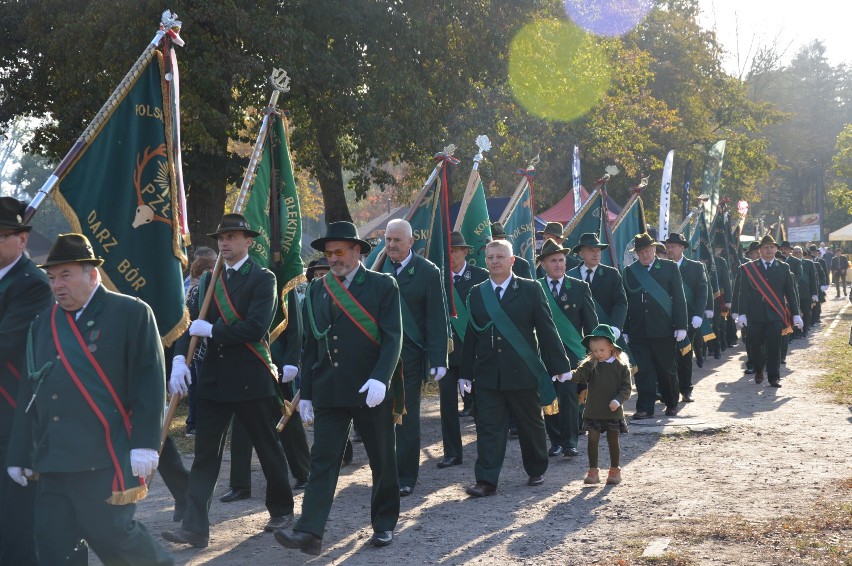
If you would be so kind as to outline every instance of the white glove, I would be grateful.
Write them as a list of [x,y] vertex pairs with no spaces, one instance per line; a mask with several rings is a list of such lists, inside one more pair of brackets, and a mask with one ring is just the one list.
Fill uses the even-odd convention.
[[626,334],[622,334],[623,338],[624,338],[624,342],[627,344],[629,344],[629,336],[625,333]]
[[731,316],[732,317],[731,319],[736,323],[738,319],[739,315],[740,314],[734,313],[732,313]]
[[612,411],[616,411],[621,405],[619,401],[617,400],[612,400],[609,405],[610,410]]
[[300,400],[299,403],[298,410],[301,416],[302,421],[307,424],[313,422],[314,418],[314,414],[313,405],[311,400]]
[[367,392],[366,401],[368,407],[372,408],[377,406],[384,400],[387,389],[387,386],[383,383],[372,378],[367,380],[359,391],[359,393]]
[[7,472],[11,479],[16,483],[22,486],[27,486],[28,482],[27,477],[31,477],[33,474],[32,470],[26,468],[18,467],[8,467]]
[[282,369],[281,378],[281,383],[287,383],[294,380],[298,373],[298,369],[296,366],[288,365],[284,365]]
[[561,383],[563,383],[572,379],[572,375],[573,373],[574,372],[570,371],[565,373],[552,376],[552,381],[556,382],[557,380]]
[[827,291],[829,287],[828,285],[823,285],[825,286],[821,286],[820,288],[823,292]]
[[436,367],[430,369],[430,374],[434,379],[435,383],[439,381],[446,375],[447,369],[448,368],[442,367]]
[[190,336],[197,336],[201,337],[212,338],[212,331],[213,325],[209,322],[200,319],[192,322],[190,326],[189,331]]
[[157,450],[146,448],[139,448],[130,450],[130,458],[132,474],[138,477],[145,478],[151,475],[158,465],[159,456]]
[[687,335],[687,331],[685,329],[681,329],[679,330],[675,330],[674,333],[674,337],[677,342],[679,342],[685,339]]
[[459,379],[458,383],[459,393],[463,397],[472,391],[472,381],[465,379]]
[[712,319],[714,314],[714,311],[712,310],[705,310],[704,314],[707,319]]
[[726,309],[730,310],[732,305],[732,303],[725,303],[725,305]]
[[191,382],[191,373],[185,362],[185,356],[178,355],[173,357],[172,369],[169,382],[169,393],[173,395],[177,394],[183,396],[188,395],[188,386]]
[[800,315],[794,315],[793,318],[793,322],[795,326],[801,330],[803,329],[803,321]]
[[693,316],[691,320],[691,324],[694,329],[699,329],[702,324],[703,321],[701,317],[697,316]]
[[616,341],[620,338],[621,334],[621,330],[613,326],[610,327],[612,328]]
[[818,302],[819,300],[819,299],[818,295],[812,295],[811,297],[811,301],[814,302]]
[[748,323],[747,318],[745,314],[740,314],[736,322],[736,327],[742,329],[740,328],[746,327]]

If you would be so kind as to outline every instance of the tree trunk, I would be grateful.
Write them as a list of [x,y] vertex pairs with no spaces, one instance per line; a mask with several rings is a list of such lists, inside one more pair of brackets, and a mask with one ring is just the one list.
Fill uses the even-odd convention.
[[317,174],[318,179],[322,193],[325,212],[325,220],[327,224],[338,221],[353,221],[345,197],[342,174],[342,163],[335,139],[331,133],[334,129],[320,127],[317,134],[318,145],[325,165]]

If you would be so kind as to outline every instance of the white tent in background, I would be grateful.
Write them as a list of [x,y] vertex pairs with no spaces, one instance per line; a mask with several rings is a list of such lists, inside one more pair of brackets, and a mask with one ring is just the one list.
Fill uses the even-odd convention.
[[829,241],[852,241],[852,224],[849,224],[840,229],[829,234]]

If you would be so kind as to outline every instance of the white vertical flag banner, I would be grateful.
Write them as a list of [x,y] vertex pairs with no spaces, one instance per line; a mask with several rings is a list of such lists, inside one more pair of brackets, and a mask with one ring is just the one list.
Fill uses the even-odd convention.
[[579,147],[575,145],[573,149],[572,180],[574,211],[573,210],[575,216],[580,209],[582,203],[580,202],[581,198],[580,194],[581,178],[580,158]]
[[664,166],[661,186],[658,240],[663,241],[668,237],[669,231],[669,222],[671,195],[671,186],[674,150],[671,150],[667,155]]

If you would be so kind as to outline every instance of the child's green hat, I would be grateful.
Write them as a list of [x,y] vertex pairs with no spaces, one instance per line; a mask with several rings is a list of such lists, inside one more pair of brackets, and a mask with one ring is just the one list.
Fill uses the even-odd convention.
[[591,338],[598,337],[607,339],[616,348],[621,351],[620,347],[616,343],[615,333],[610,325],[603,324],[599,324],[592,332],[584,337],[582,341],[583,345],[589,350],[589,342]]

